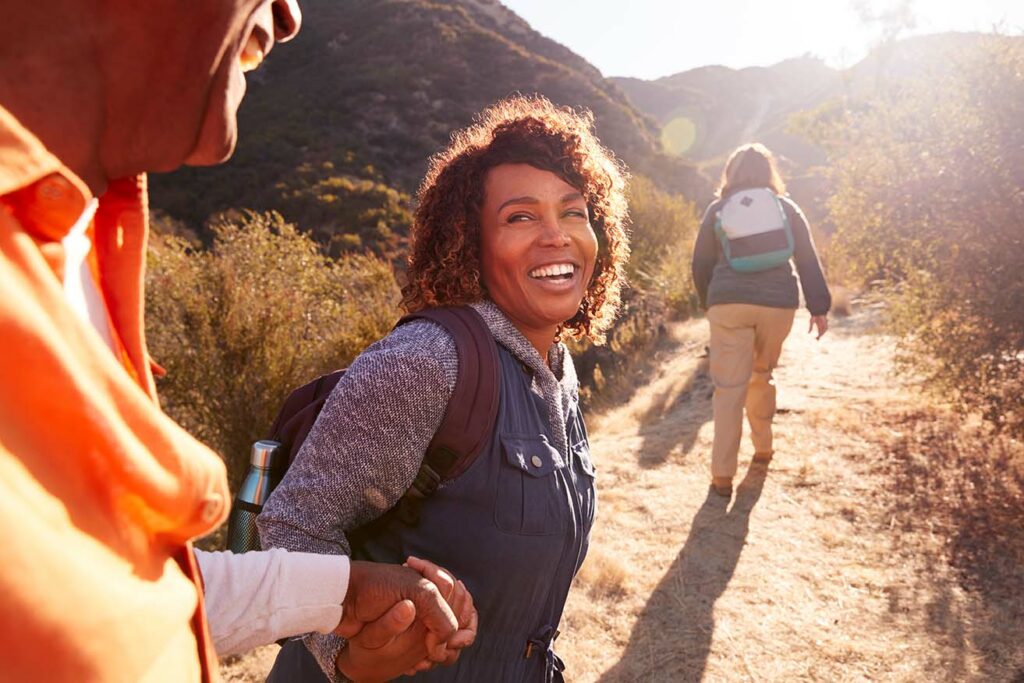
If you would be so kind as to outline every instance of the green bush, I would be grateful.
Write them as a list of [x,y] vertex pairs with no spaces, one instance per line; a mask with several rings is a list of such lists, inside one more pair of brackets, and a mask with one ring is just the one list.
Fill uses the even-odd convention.
[[902,362],[928,377],[930,386],[968,411],[979,410],[995,425],[1024,436],[1024,210],[1024,128],[1019,123],[1024,104],[1024,48],[1020,40],[994,36],[968,51],[952,56],[943,71],[912,81],[891,82],[874,96],[818,113],[817,131],[830,150],[834,191],[828,207],[836,228],[831,261],[851,279],[881,284],[892,298],[891,328],[901,337]]
[[632,229],[631,244],[632,252],[628,270],[629,277],[635,288],[662,301],[670,315],[683,318],[694,311],[698,302],[691,274],[692,248],[700,222],[694,204],[681,195],[668,193],[662,190],[651,180],[643,176],[636,176],[630,181],[629,202]]
[[[410,197],[377,180],[336,174],[334,165],[328,162],[318,166],[304,164],[276,186],[278,197],[273,203],[291,220],[302,226],[332,257],[347,252],[369,249],[374,253],[393,262],[400,260],[412,219]],[[364,171],[371,174],[374,170],[368,166]]]
[[607,336],[607,343],[599,348],[585,342],[574,346],[573,353],[577,358],[577,370],[586,396],[601,391],[604,380],[614,378],[619,370],[630,365],[624,362],[642,354],[661,334],[670,320],[687,317],[697,309],[698,301],[691,274],[692,249],[699,223],[694,204],[680,195],[670,194],[660,189],[649,179],[643,176],[635,176],[630,182],[628,198],[632,225],[631,254],[626,270],[631,287],[624,291],[620,315]]
[[149,252],[147,283],[147,333],[152,355],[168,372],[157,386],[166,411],[178,422],[221,454],[226,463],[233,488],[245,472],[250,442],[264,437],[288,391],[318,375],[346,365],[369,343],[387,333],[397,315],[397,288],[391,267],[375,256],[349,255],[336,259],[325,256],[316,243],[276,214],[246,213],[221,216],[212,222],[213,245],[206,251],[180,236],[160,233],[158,224]]

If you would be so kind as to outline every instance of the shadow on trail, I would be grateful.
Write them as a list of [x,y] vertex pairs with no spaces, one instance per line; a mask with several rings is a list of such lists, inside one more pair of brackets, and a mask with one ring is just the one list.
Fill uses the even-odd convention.
[[[913,593],[895,590],[889,595],[892,612],[912,611],[926,614],[926,627],[933,639],[945,645],[943,667],[952,681],[971,678],[975,651],[982,653],[980,671],[985,680],[1003,680],[1024,683],[1024,649],[1018,636],[1024,629],[1024,551],[1024,444],[981,431],[965,429],[956,418],[942,419],[924,409],[896,418],[891,425],[901,436],[881,446],[886,457],[875,466],[891,482],[888,491],[878,493],[887,504],[885,522],[894,530],[893,541],[896,551],[920,553],[917,548],[903,549],[903,532],[926,533],[943,541],[942,555],[928,562],[929,571],[922,575],[924,590]],[[953,581],[942,568],[948,566],[953,572]]]
[[766,465],[752,465],[736,490],[735,501],[730,509],[726,500],[710,492],[692,522],[689,535],[679,555],[652,594],[635,624],[622,660],[601,678],[602,683],[616,683],[620,681],[700,681],[706,666],[715,627],[713,613],[715,602],[723,594],[732,578],[748,535],[750,514],[760,497],[767,474]]
[[695,444],[701,426],[712,419],[712,401],[713,388],[708,372],[708,360],[704,356],[686,379],[675,382],[653,399],[650,405],[639,418],[639,434],[643,440],[639,450],[638,464],[645,468],[657,467],[665,463],[678,448],[683,455],[689,454]]

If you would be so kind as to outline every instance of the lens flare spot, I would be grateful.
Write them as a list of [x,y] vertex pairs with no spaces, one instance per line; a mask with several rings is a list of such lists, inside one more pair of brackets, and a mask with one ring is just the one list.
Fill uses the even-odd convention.
[[691,149],[697,138],[697,127],[693,120],[684,116],[678,116],[663,127],[661,138],[663,147],[668,153],[676,155],[683,155]]

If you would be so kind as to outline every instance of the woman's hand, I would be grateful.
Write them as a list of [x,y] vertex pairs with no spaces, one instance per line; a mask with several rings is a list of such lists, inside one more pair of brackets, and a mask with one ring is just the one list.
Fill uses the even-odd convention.
[[[404,568],[394,567],[403,571],[415,570],[419,579],[430,586],[442,603],[445,613],[450,609],[457,621],[457,630],[453,632],[444,628],[447,624],[435,614],[417,615],[416,605],[407,599],[394,605],[370,623],[346,624],[344,618],[336,633],[349,639],[348,645],[340,652],[336,664],[341,672],[353,681],[376,681],[387,680],[403,674],[411,675],[431,668],[438,664],[449,665],[457,661],[460,651],[474,642],[477,628],[477,614],[469,591],[447,571],[430,562],[410,557]],[[440,621],[442,628],[430,627],[423,621]],[[354,608],[347,617],[353,621],[356,617]],[[375,569],[388,565],[375,565]],[[358,566],[369,563],[352,563]]]
[[820,340],[824,336],[828,329],[828,325],[827,314],[825,315],[812,315],[810,319],[808,333],[812,332],[816,326],[818,331],[816,339]]
[[409,556],[405,565],[414,569],[437,586],[446,599],[458,621],[458,631],[446,642],[439,642],[433,633],[427,635],[429,658],[421,661],[408,675],[431,668],[437,663],[447,666],[453,664],[458,660],[461,650],[472,645],[475,640],[478,624],[478,616],[471,594],[462,582],[455,579],[447,571],[428,561]]

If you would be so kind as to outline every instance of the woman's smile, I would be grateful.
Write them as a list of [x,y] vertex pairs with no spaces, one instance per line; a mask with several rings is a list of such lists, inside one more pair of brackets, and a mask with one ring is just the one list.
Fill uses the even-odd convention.
[[528,276],[536,285],[553,294],[573,291],[578,285],[582,275],[581,268],[575,263],[563,261],[536,267],[528,272]]
[[486,177],[484,204],[481,211],[481,275],[491,298],[544,356],[558,326],[575,316],[580,307],[593,274],[597,255],[597,239],[590,222],[587,203],[580,191],[554,173],[525,164],[502,164],[491,169]]

